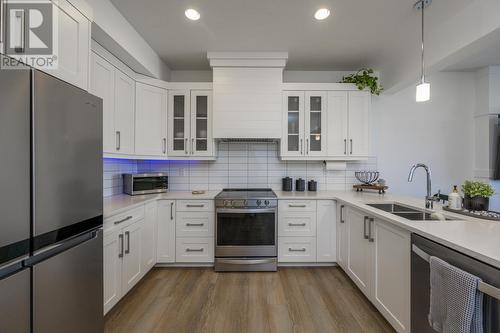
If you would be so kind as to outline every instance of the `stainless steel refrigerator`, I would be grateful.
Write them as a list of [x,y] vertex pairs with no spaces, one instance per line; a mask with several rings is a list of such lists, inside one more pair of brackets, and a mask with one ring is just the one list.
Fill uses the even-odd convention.
[[102,183],[102,101],[97,97],[42,72],[30,69],[0,70],[0,332],[103,332],[103,326]]

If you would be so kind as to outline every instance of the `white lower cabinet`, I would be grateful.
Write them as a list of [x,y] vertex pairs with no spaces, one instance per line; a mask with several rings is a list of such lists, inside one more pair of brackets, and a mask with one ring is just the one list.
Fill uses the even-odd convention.
[[279,237],[278,244],[278,257],[280,262],[316,262],[316,237]]
[[215,217],[213,200],[176,200],[176,211],[175,232],[176,236],[175,243],[175,261],[178,263],[214,263],[214,221]]
[[334,200],[280,200],[278,207],[278,261],[284,263],[334,263],[336,259],[336,204]]
[[142,228],[142,240],[141,263],[141,272],[143,277],[156,263],[157,237],[157,203],[158,202],[154,201],[145,205],[145,216]]
[[389,222],[374,218],[356,209],[346,206],[343,211],[343,223],[338,223],[339,242],[343,242],[339,246],[339,257],[346,258],[342,256],[342,248],[347,248],[347,260],[341,265],[349,276],[394,328],[398,332],[410,332],[410,236],[410,232],[400,228]]
[[317,262],[337,262],[336,245],[336,202],[332,200],[319,200],[317,204]]
[[194,237],[192,238],[176,238],[176,262],[183,263],[210,263],[214,262],[214,237]]
[[336,263],[346,271],[347,269],[347,256],[348,250],[347,243],[348,245],[347,238],[347,229],[345,221],[345,211],[346,207],[342,204],[337,204],[337,225],[336,236],[337,256],[336,254],[337,259]]
[[141,279],[141,262],[142,224],[140,220],[123,229],[123,248],[124,246],[123,255],[122,278],[122,289],[124,295]]
[[158,222],[157,245],[157,263],[175,263],[176,229],[175,221],[176,211],[175,201],[171,200],[158,200]]
[[121,290],[121,283],[122,275],[121,266],[122,268],[121,246],[122,242],[121,229],[117,229],[117,230],[104,236],[103,243],[104,248],[103,251],[103,262],[104,260],[103,268],[104,278],[103,282],[104,286],[104,293],[103,297],[104,301],[104,313],[106,313],[118,302],[122,295]]

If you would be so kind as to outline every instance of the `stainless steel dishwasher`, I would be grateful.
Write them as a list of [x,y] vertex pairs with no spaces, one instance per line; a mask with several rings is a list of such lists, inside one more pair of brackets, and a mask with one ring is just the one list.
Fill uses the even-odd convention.
[[426,333],[435,333],[428,323],[428,318],[430,299],[430,270],[428,260],[428,256],[435,256],[463,270],[480,277],[484,283],[480,285],[480,290],[484,292],[483,303],[483,320],[485,333],[500,333],[500,288],[500,269],[494,267],[437,243],[415,234],[412,234],[411,277],[411,332]]

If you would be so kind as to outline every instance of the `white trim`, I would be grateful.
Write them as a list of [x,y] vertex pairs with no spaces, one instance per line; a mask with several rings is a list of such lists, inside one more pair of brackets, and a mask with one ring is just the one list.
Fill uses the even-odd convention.
[[288,52],[207,52],[207,57],[211,67],[279,67],[284,68],[288,58]]
[[360,91],[354,84],[346,83],[283,83],[282,88],[284,91],[289,90],[300,90],[315,91],[313,90],[322,91]]

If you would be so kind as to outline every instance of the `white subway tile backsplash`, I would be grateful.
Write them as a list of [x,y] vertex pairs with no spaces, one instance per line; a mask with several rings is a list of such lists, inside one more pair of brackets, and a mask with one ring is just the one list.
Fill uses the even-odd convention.
[[167,161],[103,159],[103,165],[104,172],[103,181],[104,196],[109,196],[121,193],[123,187],[121,174],[128,172],[164,172],[169,174],[169,191],[209,190],[217,191],[230,187],[237,188],[254,187],[269,187],[275,190],[281,190],[283,176],[302,178],[307,181],[313,179],[318,182],[318,190],[344,190],[352,188],[353,184],[358,183],[354,176],[354,172],[358,170],[377,170],[377,160],[374,156],[366,161],[347,162],[347,167],[345,171],[326,171],[322,161],[280,161],[279,156],[279,145],[275,143],[218,143],[218,157],[216,161]]

